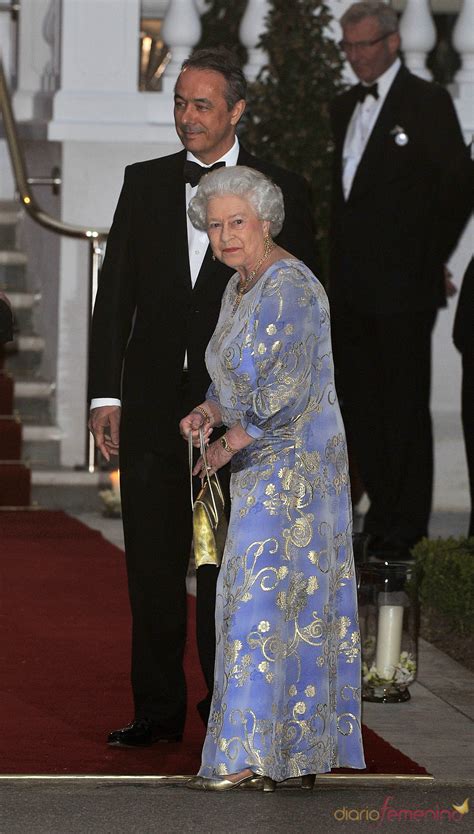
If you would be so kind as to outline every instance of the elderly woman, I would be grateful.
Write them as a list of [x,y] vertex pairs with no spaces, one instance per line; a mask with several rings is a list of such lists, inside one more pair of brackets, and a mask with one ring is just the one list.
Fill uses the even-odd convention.
[[[360,720],[360,650],[351,533],[351,507],[345,435],[335,390],[328,303],[323,287],[307,267],[272,241],[282,227],[284,212],[281,190],[257,171],[239,166],[219,169],[205,176],[188,210],[193,226],[208,233],[214,256],[235,269],[223,297],[219,321],[206,351],[206,362],[212,381],[206,399],[179,423],[184,438],[191,433],[197,446],[200,425],[208,440],[214,426],[226,425],[226,434],[207,446],[208,465],[215,471],[231,461],[231,513],[227,540],[218,582],[216,612],[217,645],[213,699],[199,774],[188,783],[188,787],[223,791],[241,785],[273,790],[276,782],[301,775],[303,787],[313,787],[314,775],[339,767],[364,768]],[[200,458],[193,472],[202,475],[203,463]]]

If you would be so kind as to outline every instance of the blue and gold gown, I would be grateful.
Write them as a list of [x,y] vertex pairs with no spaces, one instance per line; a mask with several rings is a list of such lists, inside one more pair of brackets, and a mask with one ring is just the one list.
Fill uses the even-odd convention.
[[300,775],[327,772],[336,767],[364,768],[360,718],[361,694],[360,646],[352,544],[352,522],[346,441],[335,389],[328,301],[323,287],[302,262],[289,258],[274,263],[244,297],[233,315],[238,275],[232,277],[224,295],[219,320],[205,356],[212,382],[207,398],[218,403],[226,426],[240,422],[255,441],[232,458],[230,525],[218,582],[216,612],[216,657],[214,693],[199,775],[216,777],[250,768],[277,781]]

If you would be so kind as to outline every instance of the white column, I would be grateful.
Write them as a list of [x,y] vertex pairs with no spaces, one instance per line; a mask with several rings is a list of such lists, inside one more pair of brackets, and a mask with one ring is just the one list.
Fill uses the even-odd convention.
[[[0,13],[0,47],[2,60],[7,83],[12,89],[13,61],[13,37],[14,29],[12,20],[10,14],[6,13]],[[14,186],[8,150],[6,142],[3,138],[0,142],[0,200],[10,200],[14,199]]]
[[22,0],[19,18],[18,53],[18,82],[13,101],[16,118],[21,121],[36,119],[42,120],[49,119],[51,112],[51,92],[46,90],[44,84],[44,72],[47,65],[52,59],[52,41],[46,42],[44,34],[44,25],[51,8],[51,0]]
[[411,72],[427,80],[431,79],[432,75],[426,67],[427,54],[434,46],[436,42],[436,30],[434,25],[428,0],[407,0],[407,4],[400,21],[400,31],[402,46],[406,64]]
[[456,75],[455,80],[458,86],[459,97],[466,105],[466,119],[469,119],[471,126],[474,127],[474,5],[474,0],[463,0],[463,4],[453,32],[453,44],[460,55],[462,63],[461,67]]
[[120,123],[133,122],[142,118],[143,110],[138,92],[140,0],[62,0],[61,90],[55,95],[53,123],[50,127],[50,138],[64,138],[57,129],[56,123],[86,122],[91,123]]
[[201,33],[200,17],[194,0],[170,0],[164,20],[162,32],[164,41],[171,51],[171,59],[165,71],[163,78],[163,92],[168,93],[172,92],[183,61],[188,57],[193,47],[198,43]]
[[13,65],[13,46],[14,28],[12,19],[10,14],[6,12],[2,12],[0,15],[0,43],[1,55],[6,79],[8,84],[11,84]]
[[45,66],[42,75],[42,88],[45,92],[54,93],[59,86],[60,76],[60,54],[61,32],[60,28],[61,16],[60,0],[50,0],[50,4],[43,23],[43,35],[44,39],[50,48],[50,57]]
[[[99,148],[91,142],[107,134],[120,134],[120,129],[143,124],[143,107],[138,90],[140,0],[62,0],[61,88],[54,97],[53,120],[49,126],[49,138],[62,141],[62,168],[61,215],[65,221],[82,225],[109,225],[112,213],[107,213],[105,223],[100,208],[107,188],[105,180],[114,163],[116,151],[113,138]],[[57,423],[62,433],[61,462],[65,467],[83,463],[86,411],[87,349],[89,311],[87,302],[88,288],[88,248],[85,242],[60,238],[60,278],[58,310]],[[114,171],[114,187],[120,189],[121,169]],[[91,145],[86,145],[85,137],[90,137]]]
[[[242,18],[239,31],[240,40],[248,50],[248,62],[244,68],[244,72],[247,78],[250,82],[254,81],[257,77],[263,66],[267,63],[268,57],[266,52],[257,46],[260,38],[266,27],[265,20],[270,7],[268,0],[249,0],[246,10]],[[291,16],[291,10],[287,13]]]

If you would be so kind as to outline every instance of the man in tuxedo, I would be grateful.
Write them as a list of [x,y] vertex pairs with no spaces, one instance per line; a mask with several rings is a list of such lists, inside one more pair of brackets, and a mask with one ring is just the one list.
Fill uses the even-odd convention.
[[9,300],[5,294],[0,291],[0,343],[4,343],[12,340],[13,336],[13,316]]
[[[185,61],[175,87],[175,126],[185,150],[176,154],[128,166],[109,237],[93,316],[90,366],[91,428],[97,445],[107,459],[120,450],[121,491],[129,592],[133,620],[131,677],[136,715],[130,725],[108,735],[111,745],[139,747],[158,741],[181,740],[186,710],[186,690],[182,664],[186,630],[186,577],[192,534],[187,447],[178,432],[179,419],[204,398],[209,382],[203,354],[217,322],[222,294],[232,272],[220,262],[213,260],[206,235],[193,229],[186,212],[201,175],[215,164],[244,164],[268,174],[284,191],[286,220],[278,242],[315,269],[314,243],[308,189],[303,179],[250,155],[238,142],[235,129],[245,109],[246,81],[232,54],[221,48],[200,51]],[[210,566],[198,569],[197,633],[201,664],[210,693],[213,685],[214,647],[214,611],[216,570]],[[207,721],[211,693],[198,707],[202,718]]]
[[467,533],[468,537],[474,537],[474,257],[472,257],[464,274],[457,306],[453,329],[453,341],[462,356],[461,412],[469,483],[471,508],[469,525]]
[[438,308],[446,303],[445,264],[457,241],[470,210],[469,157],[450,96],[443,88],[412,75],[402,64],[398,56],[400,40],[396,13],[383,2],[360,2],[349,7],[341,19],[343,38],[341,46],[360,83],[338,96],[331,106],[335,151],[332,216],[330,293],[336,361],[348,435],[370,500],[364,531],[371,536],[369,546],[385,558],[410,558],[411,547],[427,533],[432,493],[432,433],[429,407],[430,387],[431,336]]

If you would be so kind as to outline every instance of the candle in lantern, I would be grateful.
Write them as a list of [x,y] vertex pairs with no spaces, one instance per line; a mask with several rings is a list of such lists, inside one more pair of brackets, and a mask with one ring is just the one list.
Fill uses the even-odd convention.
[[392,679],[394,672],[394,667],[399,664],[400,660],[404,606],[402,605],[380,605],[379,610],[376,655],[376,665],[378,673],[381,677],[388,679]]
[[115,470],[109,473],[109,478],[112,488],[113,493],[120,499],[120,470]]

